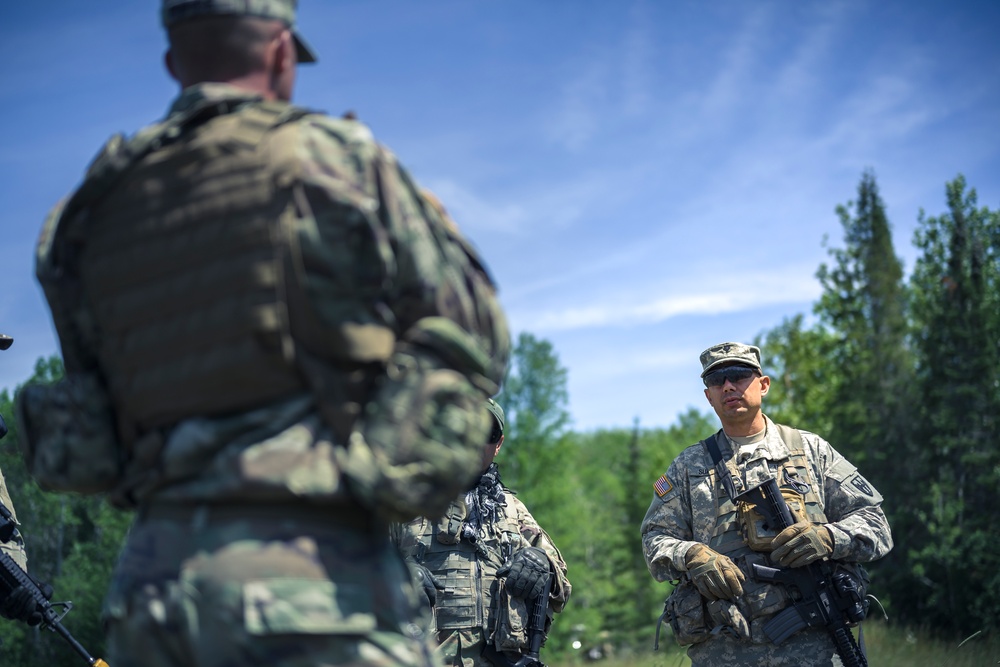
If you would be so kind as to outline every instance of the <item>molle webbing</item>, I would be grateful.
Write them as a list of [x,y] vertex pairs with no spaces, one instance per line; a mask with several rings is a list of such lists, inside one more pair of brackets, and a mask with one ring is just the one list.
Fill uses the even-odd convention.
[[435,625],[438,630],[475,627],[489,628],[493,610],[491,604],[497,583],[496,573],[519,544],[519,529],[515,519],[502,509],[486,536],[480,535],[481,544],[474,544],[460,537],[461,530],[453,544],[449,537],[442,541],[437,534],[446,529],[447,517],[439,521],[423,521],[423,533],[417,536],[418,547],[414,550],[418,561],[430,570],[446,589],[439,595],[434,609]]
[[[817,491],[819,487],[807,458],[801,433],[796,429],[782,425],[775,425],[782,440],[789,451],[789,458],[778,463],[776,473],[779,487],[788,486],[788,475],[809,485],[809,489],[804,494],[804,512],[812,523],[822,524],[827,522]],[[715,479],[716,522],[709,545],[713,549],[734,558],[749,552],[742,535],[735,505],[730,498],[723,484],[719,483],[720,469],[724,467],[723,463],[712,468],[710,473]],[[710,438],[716,440],[716,451],[718,451],[718,433]],[[711,452],[707,439],[704,446]],[[744,486],[741,482],[738,489],[742,490]]]
[[285,313],[285,286],[288,245],[280,221],[291,195],[276,189],[262,144],[266,134],[292,117],[286,104],[257,103],[166,134],[170,141],[154,141],[154,148],[132,162],[92,210],[86,222],[87,241],[78,261],[83,295],[101,328],[101,360],[122,419],[139,431],[164,426],[190,416],[218,414],[263,403],[305,388],[293,362],[294,348]]

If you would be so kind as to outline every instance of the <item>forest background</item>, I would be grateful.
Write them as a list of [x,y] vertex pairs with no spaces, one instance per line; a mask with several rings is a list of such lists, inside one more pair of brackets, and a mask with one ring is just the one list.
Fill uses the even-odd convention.
[[[772,385],[764,410],[776,421],[819,433],[856,465],[883,494],[896,545],[888,557],[870,565],[873,587],[895,632],[945,642],[950,657],[970,650],[996,664],[1000,618],[1000,536],[993,517],[1000,499],[1000,212],[981,206],[961,175],[945,185],[945,208],[938,216],[921,213],[913,240],[918,259],[907,274],[898,256],[874,173],[864,173],[854,199],[836,208],[844,231],[841,241],[827,244],[828,260],[816,269],[822,292],[810,313],[794,313],[757,336]],[[508,415],[507,443],[498,459],[505,484],[514,489],[558,545],[567,561],[574,592],[566,610],[557,618],[545,650],[546,660],[578,661],[588,656],[645,665],[669,583],[654,583],[644,564],[638,528],[652,497],[652,484],[681,450],[717,430],[715,415],[691,409],[668,428],[624,428],[579,432],[569,430],[567,372],[551,342],[523,331],[517,338],[512,365],[499,400]],[[32,575],[53,585],[56,600],[72,599],[75,608],[64,623],[94,655],[103,654],[99,607],[131,516],[111,508],[100,498],[43,493],[27,474],[20,456],[10,391],[0,392],[0,410],[11,431],[0,445],[0,464],[22,524]],[[79,660],[58,637],[17,623],[1,622],[0,663],[7,667],[73,664]],[[59,357],[38,359],[31,382],[50,382],[62,376]],[[675,656],[668,627],[660,637],[661,651]]]

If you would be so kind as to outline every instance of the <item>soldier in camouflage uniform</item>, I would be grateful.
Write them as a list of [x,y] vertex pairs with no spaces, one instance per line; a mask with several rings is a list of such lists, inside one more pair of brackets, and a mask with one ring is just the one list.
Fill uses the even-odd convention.
[[[43,617],[31,592],[22,585],[18,585],[0,600],[0,617],[24,622],[30,626],[37,626],[42,622]],[[0,551],[8,556],[27,573],[27,556],[22,535],[15,529],[9,540],[0,542]],[[4,477],[0,473],[0,502],[12,513],[10,518],[16,525],[17,519]],[[47,583],[31,577],[45,596],[51,599],[52,587]],[[7,431],[6,426],[0,416],[0,437]]]
[[714,437],[737,494],[774,477],[797,523],[775,535],[768,532],[747,507],[736,507],[725,490],[705,440],[685,449],[654,484],[654,496],[641,527],[645,558],[651,574],[658,581],[679,581],[666,603],[665,617],[670,619],[677,641],[687,648],[694,667],[721,665],[812,667],[842,664],[826,630],[807,627],[778,646],[769,642],[762,629],[768,620],[791,603],[785,586],[754,581],[750,575],[754,563],[774,567],[800,567],[825,558],[847,567],[861,587],[868,582],[860,563],[882,558],[893,546],[889,526],[880,506],[883,498],[855,467],[818,435],[774,424],[760,409],[770,380],[762,373],[759,348],[737,343],[723,343],[707,349],[701,356],[705,394],[723,425]]
[[[36,625],[41,622],[41,616],[37,611],[36,605],[29,592],[20,585],[0,600],[0,617],[15,620],[22,620],[32,625]],[[16,529],[7,541],[0,541],[0,551],[8,556],[23,569],[27,571],[27,557],[22,536]],[[5,479],[0,472],[0,502],[11,514],[10,520],[17,524],[16,515]],[[0,350],[7,350],[13,341],[11,337],[0,334]],[[0,414],[0,440],[8,433],[7,425]]]
[[27,432],[22,445],[27,465],[45,489],[105,494],[137,513],[105,601],[110,663],[116,667],[311,667],[321,665],[433,665],[431,641],[416,623],[422,600],[389,537],[388,525],[422,514],[439,515],[480,471],[480,447],[491,427],[481,401],[498,390],[510,351],[506,325],[485,267],[454,225],[362,124],[290,105],[297,63],[316,59],[294,28],[295,0],[163,0],[161,17],[169,35],[168,69],[183,89],[165,118],[130,137],[113,137],[95,160],[78,190],[54,210],[41,233],[37,268],[62,346],[67,378],[58,385],[26,387],[18,406]]
[[[19,586],[0,600],[0,616],[8,619],[29,621],[36,610],[34,601],[24,588]],[[27,570],[27,556],[25,551],[23,539],[19,531],[15,531],[8,541],[0,541],[0,552],[6,554],[23,569]],[[0,503],[11,512],[11,519],[16,522],[16,516],[6,483],[2,473],[0,473]],[[7,433],[7,427],[0,415],[0,439]],[[38,616],[38,623],[42,618]]]
[[493,432],[483,448],[483,473],[474,487],[454,501],[440,520],[418,518],[403,526],[395,526],[393,538],[424,588],[433,611],[433,628],[444,665],[458,667],[488,667],[492,665],[482,653],[488,642],[515,662],[528,647],[527,616],[547,581],[551,581],[547,630],[553,613],[563,609],[571,592],[565,564],[557,548],[518,498],[502,485],[495,457],[504,443],[504,416],[502,408],[490,398],[486,406],[494,421]]

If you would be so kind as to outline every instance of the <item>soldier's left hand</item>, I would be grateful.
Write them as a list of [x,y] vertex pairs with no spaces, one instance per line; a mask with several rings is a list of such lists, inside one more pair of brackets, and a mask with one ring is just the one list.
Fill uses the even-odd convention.
[[832,554],[834,546],[832,533],[824,525],[799,522],[785,529],[774,538],[771,558],[782,566],[791,568],[802,567],[816,561],[827,557]]
[[[20,620],[31,626],[37,626],[42,622],[43,618],[42,612],[36,600],[30,591],[24,585],[19,585],[10,591],[0,603],[0,616],[13,620]],[[47,583],[41,582],[32,578],[46,599],[51,599],[53,589]]]
[[551,570],[549,560],[543,551],[535,547],[527,547],[515,553],[507,564],[497,571],[498,576],[507,575],[505,586],[509,594],[522,599],[529,600],[536,598],[543,590],[551,574]]

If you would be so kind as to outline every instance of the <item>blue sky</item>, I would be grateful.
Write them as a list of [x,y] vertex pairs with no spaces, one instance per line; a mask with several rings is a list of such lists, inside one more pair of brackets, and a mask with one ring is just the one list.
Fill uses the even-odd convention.
[[[575,428],[668,425],[689,406],[707,410],[698,378],[698,353],[715,342],[748,339],[799,312],[808,312],[820,289],[814,273],[826,256],[823,238],[840,245],[840,226],[833,208],[853,198],[863,169],[874,169],[893,225],[896,248],[909,270],[915,257],[911,241],[921,207],[933,216],[944,210],[944,183],[963,172],[985,206],[1000,208],[1000,2],[801,1],[440,0],[301,0],[299,28],[321,57],[319,64],[301,68],[296,102],[336,114],[352,109],[422,182],[437,193],[491,266],[514,332],[527,331],[551,341],[569,373],[570,408]],[[133,130],[163,115],[176,90],[161,66],[165,43],[154,0],[53,0],[0,5],[0,62],[4,63],[0,93],[0,331],[16,337],[14,346],[0,357],[0,387],[12,388],[29,376],[37,357],[58,352],[49,316],[33,274],[34,243],[47,209],[77,184],[85,166],[108,135]]]

